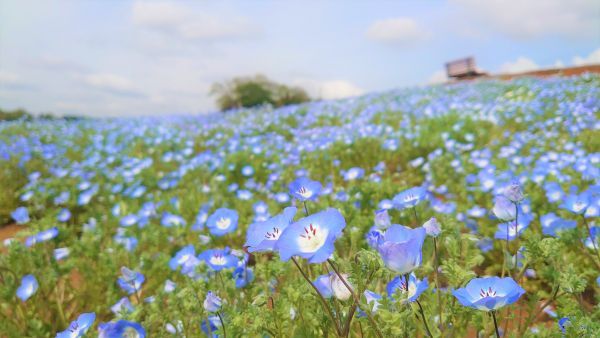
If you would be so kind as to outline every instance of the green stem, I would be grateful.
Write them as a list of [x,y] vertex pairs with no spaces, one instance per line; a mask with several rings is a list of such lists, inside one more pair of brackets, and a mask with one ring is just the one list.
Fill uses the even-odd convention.
[[334,316],[330,308],[327,304],[323,296],[301,268],[294,256],[293,258],[292,256],[292,260],[297,268],[300,272],[308,284],[313,288],[321,302],[323,307],[326,311],[331,320],[335,327],[336,331],[338,337],[341,336],[342,332],[341,333],[339,325]]
[[413,209],[414,216],[417,223],[416,226],[419,227],[420,225],[420,220],[417,213],[416,208],[416,206],[415,206],[411,209]]
[[306,201],[303,201],[304,208],[305,212],[305,215],[308,216],[309,214],[309,212],[307,206]]
[[500,338],[500,336],[497,321],[495,313],[495,311],[492,311],[491,313],[492,315],[495,329],[496,337],[499,338]]
[[[417,299],[416,302],[419,308],[419,311],[421,315],[427,334],[429,337],[433,337],[429,328],[427,322],[422,305],[420,303]],[[407,286],[408,288],[408,285]]]
[[216,312],[221,322],[221,325],[223,329],[223,337],[225,338],[227,337],[226,332],[225,324],[223,319],[219,311]]
[[437,247],[437,241],[436,237],[433,237],[434,246],[435,264],[435,275],[436,291],[438,300],[438,304],[439,320],[440,329],[443,333],[444,329],[442,315],[443,312],[442,309],[441,291],[439,285],[439,277],[438,273],[439,265],[439,257]]

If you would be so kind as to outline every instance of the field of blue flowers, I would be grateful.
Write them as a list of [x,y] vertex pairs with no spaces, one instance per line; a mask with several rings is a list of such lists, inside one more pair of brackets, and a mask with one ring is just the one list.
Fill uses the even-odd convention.
[[322,101],[276,109],[262,108],[206,116],[66,121],[13,122],[0,124],[0,223],[20,229],[0,246],[0,337],[387,337],[600,336],[600,223],[600,76],[586,75],[572,78],[520,79],[507,82],[487,81],[398,90],[337,101]]

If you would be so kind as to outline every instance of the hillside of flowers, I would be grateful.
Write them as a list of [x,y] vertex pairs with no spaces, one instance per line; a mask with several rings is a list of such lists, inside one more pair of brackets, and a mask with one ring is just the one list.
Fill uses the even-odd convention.
[[461,83],[390,91],[337,101],[320,101],[294,106],[231,111],[224,114],[171,117],[62,121],[17,121],[0,124],[0,224],[19,229],[0,244],[0,337],[461,337],[600,337],[600,76],[586,75],[580,77]]

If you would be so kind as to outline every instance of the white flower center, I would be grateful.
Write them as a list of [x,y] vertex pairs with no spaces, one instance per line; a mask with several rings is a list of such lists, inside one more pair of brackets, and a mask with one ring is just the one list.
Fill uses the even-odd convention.
[[224,256],[220,254],[214,254],[210,259],[210,263],[213,265],[224,265],[226,264],[226,260]]
[[304,228],[304,233],[300,234],[298,238],[298,244],[301,251],[307,253],[315,252],[323,246],[326,241],[328,233],[327,229],[321,229],[316,225],[310,224],[309,226]]
[[216,225],[218,229],[224,230],[230,227],[231,221],[229,218],[223,218],[223,217],[218,220],[217,219]]
[[306,199],[310,198],[311,197],[313,193],[312,191],[307,189],[304,187],[300,187],[300,188],[297,192],[299,195]]
[[585,208],[586,205],[587,204],[581,201],[578,201],[573,204],[573,211],[575,212],[579,212]]

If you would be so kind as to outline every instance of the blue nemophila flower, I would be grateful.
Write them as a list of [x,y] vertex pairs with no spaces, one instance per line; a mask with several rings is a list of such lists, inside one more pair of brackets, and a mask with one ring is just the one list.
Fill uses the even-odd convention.
[[236,256],[232,255],[229,248],[222,249],[210,249],[203,252],[197,257],[206,262],[209,267],[216,271],[219,271],[224,269],[236,267],[238,262]]
[[395,208],[400,210],[414,207],[427,197],[427,191],[424,187],[418,186],[420,187],[414,187],[406,190],[396,195],[393,199],[393,203]]
[[555,237],[559,235],[559,233],[566,230],[573,229],[577,226],[577,221],[563,219],[557,216],[553,213],[546,214],[548,215],[541,216],[540,220],[543,234],[553,236]]
[[563,334],[566,334],[567,330],[567,326],[571,325],[570,319],[568,317],[564,317],[560,319],[559,318],[558,324]]
[[241,266],[243,267],[239,267],[234,270],[232,276],[235,282],[236,288],[242,288],[244,287],[254,280],[254,274],[252,269],[246,266]]
[[[371,308],[371,312],[376,313],[380,304],[379,300],[383,298],[381,295],[376,293],[369,290],[365,290],[363,294],[364,295],[368,305],[372,304]],[[360,309],[358,316],[361,317],[365,315],[363,311],[361,310]]]
[[343,273],[339,276],[335,273],[330,275],[331,290],[334,296],[338,299],[344,301],[349,299],[353,296],[351,292],[346,285],[347,284],[354,292],[354,288],[348,279],[348,275]]
[[511,184],[504,188],[503,195],[507,198],[512,202],[517,203],[521,202],[524,198],[525,197],[522,191],[522,187],[518,181],[513,181]]
[[34,275],[29,274],[22,277],[21,283],[16,292],[17,297],[24,301],[25,301],[35,294],[38,289],[39,285]]
[[23,207],[19,207],[12,212],[11,211],[11,216],[15,221],[18,224],[25,224],[29,222],[30,218],[29,219],[29,214],[27,208]]
[[301,177],[289,184],[289,194],[300,201],[314,200],[318,197],[322,189],[322,184],[317,181],[313,181],[306,177]]
[[549,182],[544,185],[544,188],[546,192],[546,196],[549,202],[556,202],[560,200],[564,195],[564,193],[561,187],[558,183],[554,182]]
[[250,177],[254,174],[254,170],[252,166],[248,165],[247,165],[243,167],[241,171],[242,175],[246,177]]
[[209,312],[218,312],[222,304],[222,302],[221,298],[216,295],[211,291],[208,291],[208,292],[203,303],[204,309]]
[[123,297],[112,306],[111,307],[111,311],[116,315],[133,312],[134,308],[130,301],[128,297]]
[[330,278],[333,273],[329,273],[329,274],[320,275],[313,283],[314,286],[318,289],[320,294],[325,298],[329,298],[333,295],[333,291],[331,287],[331,278]]
[[379,248],[377,247],[382,244],[384,239],[384,231],[379,229],[375,226],[373,226],[365,236],[367,243],[371,248],[375,249]]
[[517,211],[517,206],[507,198],[502,195],[497,195],[495,199],[494,205],[492,210],[495,216],[499,219],[505,221],[511,221],[515,219]]
[[378,250],[386,266],[390,269],[401,274],[406,274],[411,272],[421,264],[422,258],[422,247],[426,234],[425,228],[421,227],[413,229],[400,225],[393,225],[384,233],[383,243],[378,246]]
[[586,191],[579,194],[570,194],[565,198],[560,206],[560,208],[570,211],[576,214],[580,214],[580,215],[584,214],[586,210],[590,204],[591,198],[590,193]]
[[165,212],[162,217],[161,221],[161,225],[165,227],[181,226],[185,226],[186,225],[186,221],[181,216],[169,213],[170,212]]
[[435,217],[433,217],[423,224],[423,228],[425,228],[426,232],[426,234],[432,237],[437,237],[441,232],[441,226],[440,224]]
[[343,216],[338,210],[330,208],[324,211],[306,217],[290,225],[284,230],[274,248],[279,251],[281,261],[288,261],[292,256],[299,256],[308,259],[310,263],[321,263],[328,259],[333,253],[334,249],[334,242],[341,234],[346,224]]
[[208,217],[206,225],[212,235],[221,236],[234,231],[237,229],[238,221],[238,215],[237,211],[231,209],[223,208],[219,208],[212,214]]
[[82,337],[93,324],[96,317],[95,313],[81,313],[76,320],[71,322],[68,328],[64,331],[57,333],[56,338],[75,338]]
[[56,227],[54,227],[47,230],[42,231],[34,235],[29,237],[25,239],[25,244],[27,247],[31,247],[32,245],[50,240],[54,238],[58,235],[59,231]]
[[65,248],[58,248],[53,251],[54,257],[56,261],[58,261],[68,257],[68,256],[70,252],[69,248],[63,247]]
[[169,266],[171,270],[176,270],[180,265],[182,268],[182,273],[186,274],[187,272],[183,270],[193,269],[197,264],[199,262],[195,256],[195,249],[193,245],[187,245],[176,253],[174,257],[169,260]]
[[116,322],[101,323],[98,327],[99,333],[99,338],[114,338],[127,337],[146,338],[146,332],[144,328],[138,323],[124,320],[120,320]]
[[176,283],[170,280],[166,280],[163,289],[166,293],[170,293],[174,291],[176,288]]
[[361,168],[357,167],[354,167],[342,173],[345,181],[350,181],[361,178],[364,176],[365,170]]
[[121,277],[118,278],[118,286],[129,294],[132,294],[140,290],[142,285],[145,280],[144,275],[139,272],[133,271],[126,267],[121,267]]
[[71,217],[71,213],[68,209],[64,208],[63,207],[57,216],[57,220],[60,222],[67,222]]
[[246,242],[243,246],[248,247],[248,252],[256,252],[273,250],[276,243],[283,232],[292,222],[297,210],[295,207],[289,207],[284,209],[282,213],[275,216],[265,221],[251,224],[248,228],[246,235]]
[[208,336],[210,332],[213,335],[209,338],[218,338],[219,336],[217,333],[222,324],[220,318],[216,315],[213,316],[209,316],[207,319],[203,319],[201,323],[201,328],[204,333]]
[[138,216],[134,214],[130,214],[125,216],[120,220],[120,225],[124,227],[128,227],[134,225],[138,222]]
[[375,212],[375,226],[380,229],[387,229],[390,225],[391,227],[391,220],[387,209],[380,209]]
[[525,292],[511,277],[500,278],[495,276],[491,277],[478,278],[472,279],[465,287],[452,291],[453,294],[463,306],[467,306],[484,311],[494,311],[499,309],[506,305],[509,305],[517,301]]
[[394,295],[399,294],[402,296],[398,299],[404,302],[413,302],[417,300],[421,293],[423,293],[428,287],[428,281],[426,277],[422,280],[418,280],[414,274],[415,273],[411,273],[408,280],[408,286],[404,277],[405,276],[397,276],[391,281],[387,285],[386,289],[388,296],[393,299],[396,298]]

